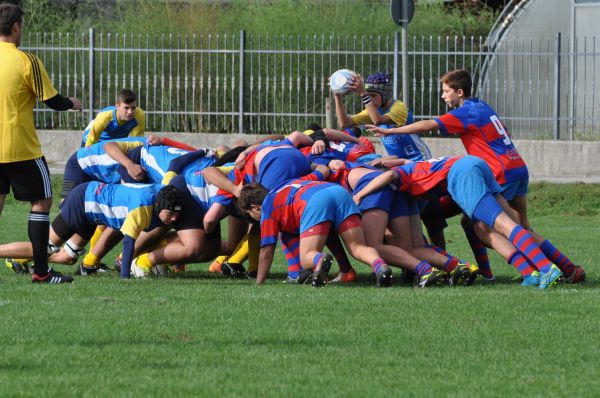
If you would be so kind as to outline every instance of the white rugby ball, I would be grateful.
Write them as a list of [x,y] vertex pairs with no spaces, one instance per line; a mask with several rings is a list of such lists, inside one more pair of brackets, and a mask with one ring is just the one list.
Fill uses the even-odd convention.
[[329,83],[331,91],[335,94],[346,94],[350,86],[350,82],[352,78],[357,76],[355,72],[351,70],[347,69],[340,69],[333,73],[329,79]]

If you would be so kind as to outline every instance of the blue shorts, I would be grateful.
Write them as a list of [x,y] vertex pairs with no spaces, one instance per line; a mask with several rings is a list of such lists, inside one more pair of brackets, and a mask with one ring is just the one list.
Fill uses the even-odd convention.
[[61,194],[63,197],[67,196],[72,188],[81,184],[85,182],[93,181],[95,179],[84,172],[79,164],[77,157],[77,153],[73,153],[69,158],[66,163],[64,172],[63,181],[63,188]]
[[300,235],[310,228],[325,221],[331,221],[336,231],[343,222],[347,218],[354,214],[360,215],[360,211],[347,191],[342,187],[338,185],[332,185],[332,186],[322,189],[312,195],[308,200],[300,219]]
[[471,219],[474,211],[481,198],[482,199],[487,192],[494,196],[503,190],[496,181],[488,165],[480,158],[473,156],[466,156],[451,166],[447,179],[448,185],[448,191],[454,200]]
[[[388,213],[390,213],[395,197],[395,192],[388,185],[380,190],[366,196],[361,202],[358,207],[361,212],[364,212],[373,209],[381,209]],[[374,171],[361,177],[352,193],[360,191],[375,178],[382,174],[381,172]]]
[[88,219],[85,210],[85,192],[90,182],[87,182],[74,187],[59,206],[60,210],[60,214],[68,228],[69,233],[62,233],[66,236],[61,236],[61,238],[66,240],[76,233],[85,238],[90,238],[96,227],[96,223]]
[[413,214],[418,214],[418,210],[417,208],[415,199],[411,197],[400,191],[396,191],[394,197],[391,208],[389,214],[389,220],[391,220],[398,217],[409,216]]
[[501,186],[502,190],[502,194],[506,200],[510,201],[517,197],[523,196],[527,195],[528,191],[528,186],[529,178],[525,178],[511,183],[502,184]]

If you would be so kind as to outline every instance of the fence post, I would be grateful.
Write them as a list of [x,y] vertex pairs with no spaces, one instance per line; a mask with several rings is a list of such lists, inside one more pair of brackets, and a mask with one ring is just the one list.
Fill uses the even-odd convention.
[[95,32],[93,28],[89,28],[89,48],[88,52],[89,62],[88,77],[89,99],[89,120],[94,120],[94,110],[95,88],[94,84],[95,80],[95,53],[94,49],[95,37]]
[[245,44],[246,36],[244,30],[240,30],[240,38],[239,61],[239,88],[238,111],[238,130],[239,134],[244,134],[244,95],[245,73]]
[[555,71],[554,94],[554,140],[560,140],[560,87],[561,65],[560,66],[561,58],[561,34],[559,31],[556,36],[555,51]]
[[335,107],[336,106],[332,105],[333,99],[333,98],[331,95],[325,98],[326,123],[326,127],[331,129],[335,129],[336,128],[335,117]]
[[402,100],[408,108],[410,108],[409,87],[409,78],[408,65],[409,61],[408,48],[408,26],[409,22],[408,9],[408,1],[403,1],[402,8],[403,6],[402,37],[402,79],[403,83],[402,94]]
[[400,34],[397,30],[394,35],[394,47],[393,64],[394,62],[393,69],[393,98],[397,100],[399,91],[398,89],[399,81],[399,56],[398,58],[399,50]]

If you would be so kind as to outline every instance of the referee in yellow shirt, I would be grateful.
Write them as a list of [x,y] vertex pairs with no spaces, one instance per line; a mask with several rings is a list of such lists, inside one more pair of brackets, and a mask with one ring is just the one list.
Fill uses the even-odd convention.
[[10,4],[0,4],[0,190],[0,215],[11,187],[16,200],[31,202],[32,206],[28,223],[28,235],[33,247],[34,271],[32,281],[52,284],[72,282],[72,278],[61,274],[48,267],[47,257],[52,249],[48,244],[49,236],[49,213],[52,203],[52,195],[49,170],[41,150],[41,146],[34,127],[33,108],[38,99],[54,110],[62,111],[70,109],[82,110],[80,100],[72,97],[66,98],[57,93],[50,80],[43,64],[35,55],[19,50],[23,27],[23,12],[20,7]]

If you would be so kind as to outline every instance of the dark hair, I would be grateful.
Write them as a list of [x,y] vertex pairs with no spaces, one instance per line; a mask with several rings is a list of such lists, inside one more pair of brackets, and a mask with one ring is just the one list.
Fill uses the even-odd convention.
[[252,205],[261,205],[264,199],[269,191],[265,187],[258,183],[253,183],[246,185],[242,188],[238,202],[238,206],[244,211],[250,210]]
[[311,130],[316,131],[322,128],[316,123],[310,123],[306,128],[306,130]]
[[120,93],[117,99],[117,102],[120,103],[130,104],[136,101],[137,101],[137,97],[135,93],[132,91],[128,89],[123,89]]
[[4,3],[5,4],[0,4],[0,35],[9,35],[11,34],[14,23],[22,23],[24,14],[21,8],[17,5]]
[[457,90],[462,89],[465,97],[471,97],[472,83],[471,75],[468,70],[462,69],[457,70],[451,71],[442,76],[441,82],[448,85],[451,89]]

